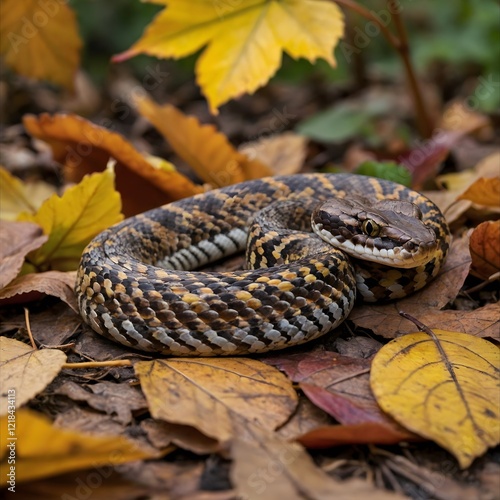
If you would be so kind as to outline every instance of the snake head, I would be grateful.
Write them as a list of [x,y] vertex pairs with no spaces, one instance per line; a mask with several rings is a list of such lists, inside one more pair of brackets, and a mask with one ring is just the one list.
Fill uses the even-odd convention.
[[361,196],[354,196],[349,199],[332,199],[315,208],[312,217],[312,230],[324,240],[354,257],[400,268],[411,268],[423,265],[433,258],[438,248],[436,233],[432,227],[426,223],[420,209],[411,202],[395,200],[368,201]]

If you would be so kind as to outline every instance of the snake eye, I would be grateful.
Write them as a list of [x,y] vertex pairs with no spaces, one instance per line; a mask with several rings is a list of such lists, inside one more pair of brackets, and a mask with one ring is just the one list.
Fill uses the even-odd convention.
[[364,233],[371,237],[377,237],[380,232],[380,226],[373,221],[374,220],[366,219],[362,224],[362,229]]

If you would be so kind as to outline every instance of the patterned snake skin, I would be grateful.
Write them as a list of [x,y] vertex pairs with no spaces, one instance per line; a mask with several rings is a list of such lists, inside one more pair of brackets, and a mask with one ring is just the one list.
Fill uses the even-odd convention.
[[[348,174],[305,174],[253,180],[184,199],[128,219],[98,235],[84,250],[78,273],[76,291],[82,317],[98,333],[119,343],[141,350],[179,356],[207,356],[261,353],[303,343],[331,331],[349,315],[358,290],[366,301],[374,301],[400,298],[422,287],[435,277],[447,254],[450,239],[448,227],[438,208],[422,195],[392,182]],[[355,259],[336,249],[304,227],[315,206],[334,197],[351,201],[357,194],[365,199],[406,201],[422,220],[425,229],[438,239],[429,261],[407,270]],[[252,248],[247,254],[249,265],[268,267],[230,272],[201,272],[194,269],[245,249],[248,240]],[[349,237],[349,231],[358,223],[344,214],[347,225],[338,237],[342,240],[352,239],[355,249],[386,255],[391,244],[383,235]],[[276,206],[281,218],[296,226],[291,229],[280,228],[271,215]],[[366,231],[373,231],[371,220],[363,225]],[[283,200],[284,211],[279,212],[279,200]],[[322,219],[319,230],[330,223]],[[259,210],[262,215],[251,225]]]

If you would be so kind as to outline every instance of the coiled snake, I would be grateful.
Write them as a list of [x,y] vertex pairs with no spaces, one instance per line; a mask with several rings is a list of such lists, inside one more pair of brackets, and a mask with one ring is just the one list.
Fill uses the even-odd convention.
[[[422,287],[435,277],[446,256],[449,245],[449,229],[439,209],[424,196],[392,182],[348,174],[305,174],[253,180],[184,199],[128,219],[98,235],[84,250],[78,273],[76,291],[82,317],[95,331],[119,343],[142,350],[180,356],[205,356],[259,353],[300,344],[329,332],[347,317],[355,301],[356,289],[368,301],[400,298]],[[193,269],[243,250],[248,240],[247,261],[251,269],[232,272],[202,272]],[[347,256],[347,253],[382,263],[368,262]],[[345,245],[345,251],[336,250],[333,246]]]

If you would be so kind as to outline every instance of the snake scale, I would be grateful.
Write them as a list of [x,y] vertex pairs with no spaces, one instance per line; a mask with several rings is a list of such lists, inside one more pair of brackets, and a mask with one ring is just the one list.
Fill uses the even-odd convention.
[[[448,227],[439,209],[424,196],[393,182],[349,174],[300,174],[252,180],[184,199],[127,219],[98,235],[84,250],[78,272],[76,292],[82,317],[96,332],[119,343],[141,350],[179,356],[210,356],[260,353],[303,343],[331,331],[349,315],[357,294],[369,301],[397,299],[420,289],[436,276],[447,254],[450,238]],[[249,269],[232,272],[202,272],[195,269],[245,249],[248,240],[247,258]],[[401,258],[396,268],[387,262]],[[344,251],[336,249],[337,245],[347,245]],[[382,262],[363,261],[356,256]]]

